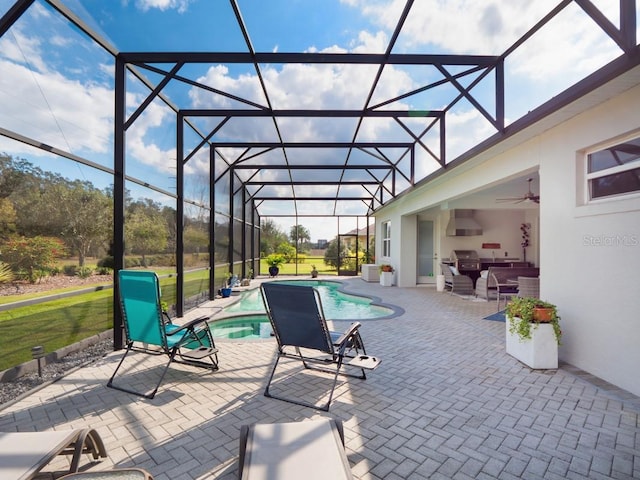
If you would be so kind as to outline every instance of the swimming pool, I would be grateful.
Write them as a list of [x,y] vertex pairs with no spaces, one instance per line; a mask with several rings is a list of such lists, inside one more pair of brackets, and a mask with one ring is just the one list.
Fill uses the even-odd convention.
[[[339,282],[320,280],[316,281],[308,280],[293,280],[291,281],[278,281],[278,283],[285,283],[294,285],[313,286],[318,290],[326,318],[330,320],[345,319],[362,319],[386,317],[394,312],[391,308],[378,305],[372,305],[372,300],[366,297],[348,294],[339,290],[343,285]],[[239,301],[225,308],[224,312],[230,313],[247,312],[265,312],[260,290],[257,288],[241,294]]]
[[[265,311],[259,287],[241,294],[239,300],[223,309],[223,315],[229,315],[210,323],[212,333],[215,338],[238,339],[249,339],[270,338],[272,330]],[[293,280],[291,281],[278,281],[282,283],[315,287],[319,292],[325,315],[328,320],[360,320],[387,317],[396,313],[395,309],[379,305],[373,305],[371,298],[354,295],[339,291],[342,286],[340,282],[320,280]]]
[[266,314],[243,314],[224,318],[210,322],[210,329],[212,334],[215,339],[237,339],[250,340],[270,338],[273,331]]

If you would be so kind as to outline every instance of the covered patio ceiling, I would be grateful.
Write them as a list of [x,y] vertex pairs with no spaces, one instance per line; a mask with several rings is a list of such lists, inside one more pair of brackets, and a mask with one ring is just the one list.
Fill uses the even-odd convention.
[[[213,182],[230,171],[233,183],[230,195],[243,190],[260,215],[369,215],[390,200],[522,130],[637,64],[635,2],[622,0],[614,22],[591,0],[567,0],[551,3],[545,15],[532,17],[527,29],[515,38],[505,38],[501,51],[483,54],[408,52],[411,19],[425,13],[423,4],[409,0],[404,3],[383,48],[378,51],[345,51],[338,47],[294,52],[260,51],[254,44],[267,45],[263,27],[255,17],[246,22],[242,1],[217,2],[213,8],[222,21],[236,23],[236,37],[228,42],[236,51],[214,51],[205,39],[188,51],[160,51],[161,39],[141,38],[139,44],[119,47],[104,38],[117,38],[116,32],[99,32],[101,23],[77,2],[42,0],[110,52],[116,59],[115,90],[116,94],[115,149],[116,166],[125,163],[126,137],[149,107],[159,102],[176,113],[176,167],[178,171],[198,162],[210,163]],[[578,12],[608,46],[608,57],[592,74],[558,93],[552,92],[519,115],[516,109],[508,116],[509,87],[509,67],[512,57],[525,53],[561,16]],[[311,69],[317,79],[294,92],[284,89],[278,80]],[[0,36],[35,2],[20,0],[3,16]],[[353,83],[349,96],[331,94],[336,85],[327,78]],[[458,120],[471,111],[483,129],[465,129]],[[146,87],[146,95],[133,105],[126,94],[141,85]],[[242,89],[224,82],[229,72],[245,85]],[[127,177],[138,184],[147,185],[144,179]],[[531,62],[555,60],[551,58],[532,58]],[[403,80],[402,88],[391,88]]]

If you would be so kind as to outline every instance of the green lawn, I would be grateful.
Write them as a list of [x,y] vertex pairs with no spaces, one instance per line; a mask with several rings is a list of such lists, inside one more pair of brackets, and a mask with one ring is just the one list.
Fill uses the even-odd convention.
[[[7,369],[31,359],[31,347],[39,345],[44,346],[45,352],[49,353],[94,335],[113,328],[113,298],[111,288],[41,303],[36,305],[21,307],[2,312],[0,319],[0,371]],[[321,257],[307,257],[303,263],[291,263],[283,264],[280,268],[280,275],[310,275],[313,264],[322,275],[337,275],[336,270],[325,265]],[[198,294],[208,289],[208,270],[204,269],[186,273],[185,278],[185,294],[187,298]],[[8,303],[86,288],[87,287],[71,287],[28,295],[17,295],[2,297],[0,303]],[[175,304],[176,291],[175,284],[175,277],[160,278],[163,301],[170,305]],[[173,268],[153,268],[159,276],[175,273]],[[261,275],[268,275],[268,266],[264,260],[261,263]],[[103,285],[111,285],[110,277]],[[224,277],[225,270],[216,273]]]
[[[35,305],[22,307],[2,312],[0,323],[0,371],[7,369],[31,359],[31,347],[38,345],[45,346],[45,352],[49,353],[96,334],[113,328],[113,298],[111,289],[107,289],[42,303]],[[185,274],[185,296],[190,297],[208,289],[208,270],[195,271]],[[161,278],[162,299],[170,305],[175,303],[175,278]],[[47,292],[40,295],[51,294]]]
[[[288,275],[309,275],[312,269],[312,265],[315,265],[320,275],[337,275],[337,270],[333,267],[327,266],[324,262],[323,257],[306,257],[304,262],[296,264],[297,263],[288,263],[282,264],[279,268],[279,274]],[[264,259],[261,259],[260,268],[261,275],[268,275],[269,266]]]

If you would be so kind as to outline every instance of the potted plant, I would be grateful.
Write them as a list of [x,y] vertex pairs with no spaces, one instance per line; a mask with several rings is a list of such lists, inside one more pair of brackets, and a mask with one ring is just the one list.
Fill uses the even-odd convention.
[[313,278],[317,278],[318,274],[318,270],[317,270],[315,265],[312,265],[311,276]]
[[266,261],[269,266],[269,276],[273,277],[277,276],[279,272],[279,268],[285,261],[285,257],[281,254],[271,254],[266,257]]
[[[506,349],[508,353],[532,368],[543,369],[557,368],[558,362],[557,348],[560,343],[562,334],[559,323],[560,317],[557,313],[557,306],[536,298],[528,298],[514,297],[506,306]],[[544,311],[544,317],[540,314]]]
[[247,271],[247,276],[242,279],[241,282],[241,286],[247,287],[245,286],[250,286],[252,278],[253,279],[254,278],[253,269],[249,268]]
[[220,291],[221,296],[224,298],[230,297],[232,292],[232,289],[230,285],[230,281],[233,275],[230,271],[227,275],[225,282],[221,288]]
[[393,286],[393,281],[394,269],[392,265],[388,264],[382,264],[380,267],[380,284],[383,286]]

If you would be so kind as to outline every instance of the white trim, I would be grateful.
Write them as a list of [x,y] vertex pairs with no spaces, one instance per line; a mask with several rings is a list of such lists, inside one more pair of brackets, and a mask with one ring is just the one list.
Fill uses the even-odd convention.
[[640,191],[623,193],[592,198],[591,187],[591,181],[600,178],[640,168],[640,159],[621,165],[613,166],[592,172],[588,172],[589,156],[613,146],[623,143],[627,141],[640,139],[640,130],[635,130],[624,135],[617,136],[606,141],[585,149],[581,153],[583,165],[582,171],[583,175],[581,182],[583,183],[584,205],[594,202],[599,202],[604,200],[617,199],[640,196]]

